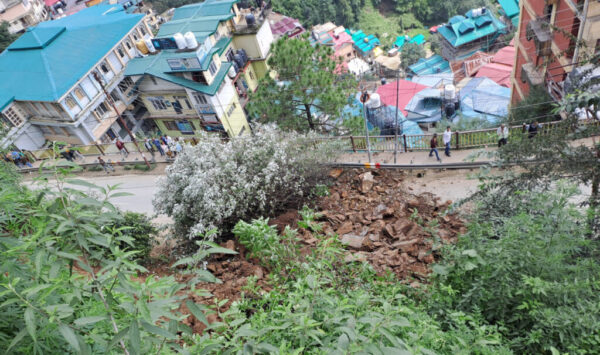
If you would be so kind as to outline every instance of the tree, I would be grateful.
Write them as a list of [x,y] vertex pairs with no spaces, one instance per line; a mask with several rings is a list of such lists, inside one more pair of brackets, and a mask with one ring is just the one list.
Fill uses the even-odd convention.
[[441,55],[441,49],[442,51],[441,44],[441,36],[438,32],[429,37],[430,49],[433,53]]
[[16,35],[11,34],[8,30],[9,25],[7,21],[4,21],[0,22],[0,52],[4,51],[12,42],[18,38],[18,36]]
[[333,52],[331,48],[318,45],[314,47],[305,39],[281,39],[274,44],[271,57],[268,62],[272,74],[277,76],[276,81],[269,74],[262,80],[256,92],[251,94],[248,109],[250,115],[262,122],[276,122],[281,128],[300,131],[317,130],[323,131],[337,128],[339,119],[343,113],[343,109],[348,103],[350,95],[356,91],[356,81],[352,76],[336,74],[336,70],[341,67],[340,60],[333,58]]
[[509,119],[509,124],[531,123],[536,120],[540,122],[549,122],[559,120],[561,117],[554,113],[556,108],[551,97],[543,86],[532,86],[527,96],[513,107],[511,107]]
[[413,43],[406,43],[403,47],[401,53],[401,67],[405,70],[411,65],[416,63],[419,59],[425,57],[425,52],[423,46]]

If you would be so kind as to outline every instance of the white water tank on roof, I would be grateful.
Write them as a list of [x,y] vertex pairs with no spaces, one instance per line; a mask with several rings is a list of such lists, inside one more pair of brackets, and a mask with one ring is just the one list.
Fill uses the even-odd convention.
[[198,47],[198,43],[195,36],[192,32],[186,32],[184,35],[185,42],[188,49],[194,49]]
[[185,49],[187,46],[186,42],[183,35],[181,33],[177,33],[173,35],[173,38],[175,41],[178,49]]
[[379,94],[377,93],[372,93],[370,96],[369,100],[366,102],[366,106],[369,108],[377,108],[381,106],[381,99]]
[[235,78],[235,77],[237,73],[235,67],[232,65],[229,70],[228,72],[228,76],[232,79]]
[[444,98],[447,100],[454,100],[456,97],[456,90],[455,86],[451,84],[447,84],[444,88]]
[[156,50],[151,40],[151,38],[147,37],[149,38],[144,38],[143,41],[147,48],[150,53],[155,53],[156,51]]

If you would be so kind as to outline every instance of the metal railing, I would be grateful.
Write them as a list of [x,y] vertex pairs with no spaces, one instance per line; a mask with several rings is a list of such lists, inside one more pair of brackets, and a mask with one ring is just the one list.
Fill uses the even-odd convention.
[[[454,132],[451,145],[452,149],[471,149],[492,146],[498,144],[497,127],[488,129]],[[430,150],[430,143],[433,133],[415,135],[399,135],[398,152],[426,151]],[[318,137],[316,141],[337,141],[341,150],[347,152],[363,152],[367,150],[366,136],[332,136],[330,137]],[[84,155],[95,155],[118,154],[118,149],[114,143],[72,146]],[[395,147],[394,136],[370,136],[371,152],[394,152]],[[565,125],[565,121],[556,121],[541,124],[537,136],[544,136],[557,130],[567,132],[573,128]],[[53,151],[49,148],[31,151],[36,159],[51,159],[54,155]],[[523,130],[523,126],[509,126],[509,138],[519,135],[528,135]],[[194,144],[202,140],[202,136],[190,135],[190,136],[178,137],[186,142]],[[600,126],[600,121],[593,119],[578,122],[590,126]],[[131,142],[126,142],[125,146],[130,151],[136,151],[135,145]],[[139,143],[143,149],[143,139]],[[443,149],[443,143],[438,145]],[[440,140],[442,134],[438,134]]]

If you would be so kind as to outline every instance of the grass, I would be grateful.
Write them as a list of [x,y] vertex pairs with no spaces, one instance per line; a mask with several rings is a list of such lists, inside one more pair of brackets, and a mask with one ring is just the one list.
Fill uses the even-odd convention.
[[[370,1],[366,1],[365,6],[360,15],[358,24],[356,25],[357,29],[361,29],[366,35],[375,34],[380,40],[382,44],[386,49],[391,47],[391,46],[398,36],[406,34],[412,37],[418,34],[423,34],[427,40],[430,35],[427,29],[409,13],[400,15],[390,12],[385,16],[380,13],[372,4]],[[404,31],[401,25],[402,22],[406,27],[417,26]]]

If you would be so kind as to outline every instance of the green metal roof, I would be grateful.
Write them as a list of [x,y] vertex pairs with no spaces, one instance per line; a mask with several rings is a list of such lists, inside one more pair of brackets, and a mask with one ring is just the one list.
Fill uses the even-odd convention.
[[30,28],[4,51],[0,55],[0,107],[4,107],[13,100],[28,101],[56,101],[66,93],[133,28],[142,20],[143,14],[129,14],[119,5],[100,4],[89,8],[86,8],[75,14],[57,20],[44,22]]
[[[155,55],[142,58],[135,58],[129,62],[125,71],[125,76],[144,75],[150,75],[208,95],[214,95],[223,81],[232,64],[229,62],[222,62],[220,70],[216,75],[211,85],[206,85],[190,80],[184,78],[174,74],[168,64],[167,59],[174,58],[182,58],[181,53],[163,51]],[[206,60],[207,63],[211,61]]]
[[185,33],[191,31],[196,35],[198,41],[201,42],[208,36],[215,32],[220,22],[233,18],[232,7],[239,0],[206,0],[205,2],[183,6],[175,10],[172,20],[162,25],[156,37],[158,38],[165,37],[170,37],[177,33]]
[[519,15],[520,10],[519,7],[519,1],[517,0],[498,0],[499,3],[507,17],[511,18],[511,19]]
[[227,47],[231,42],[232,40],[232,38],[228,37],[223,37],[218,41],[216,42],[213,48],[215,48],[216,49],[218,54],[221,55]]
[[449,20],[449,24],[439,27],[438,31],[454,48],[486,36],[506,32],[506,26],[499,20],[488,10],[483,14],[478,16],[473,16],[473,10],[471,10],[466,13],[466,17],[458,15],[453,17]]

